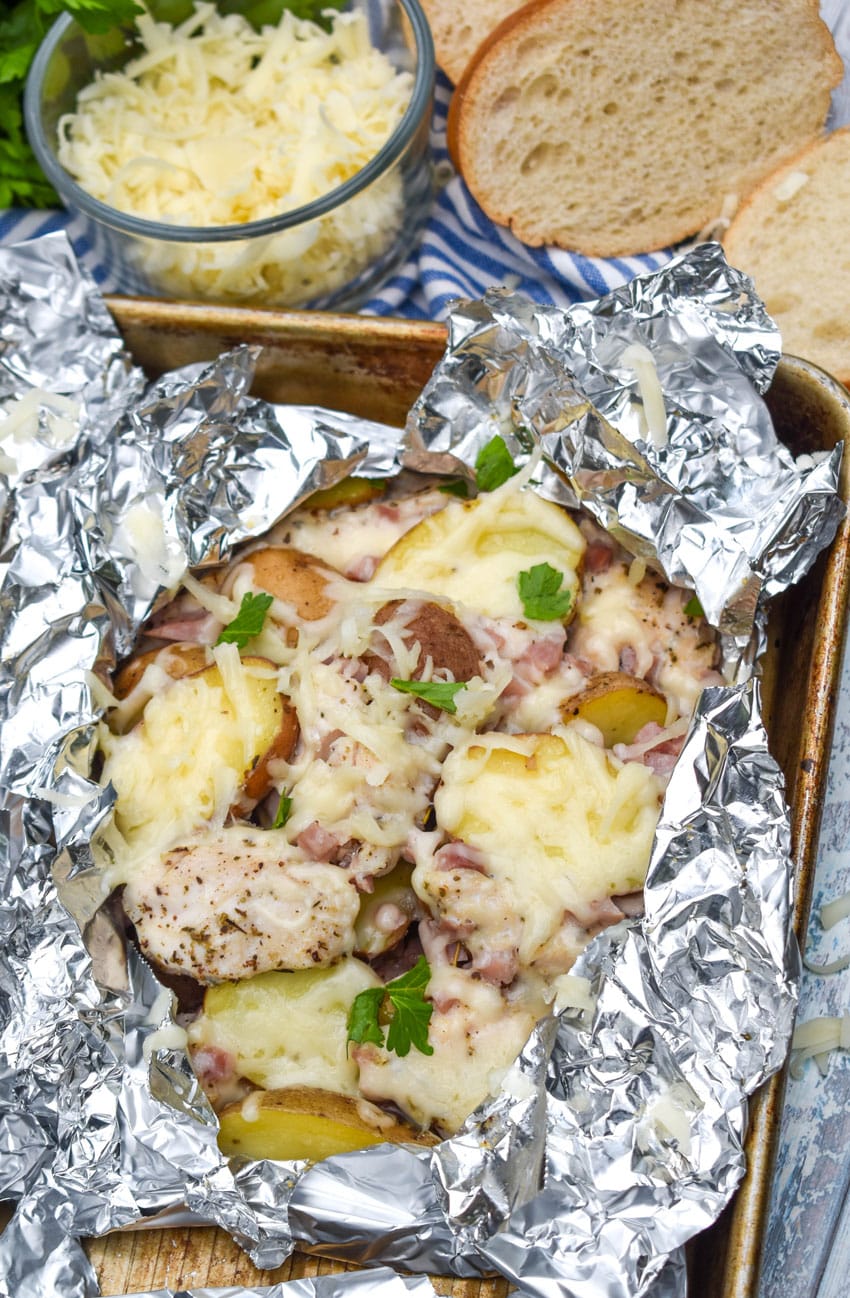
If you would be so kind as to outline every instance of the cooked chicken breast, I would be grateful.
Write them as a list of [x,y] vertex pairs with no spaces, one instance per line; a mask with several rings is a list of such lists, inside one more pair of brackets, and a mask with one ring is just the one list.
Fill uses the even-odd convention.
[[244,824],[196,834],[184,844],[168,851],[149,869],[137,871],[124,892],[124,909],[135,927],[142,950],[168,972],[187,973],[203,984],[242,979],[267,970],[325,967],[354,949],[354,927],[360,899],[349,872],[335,865],[309,860],[278,830],[263,830]]

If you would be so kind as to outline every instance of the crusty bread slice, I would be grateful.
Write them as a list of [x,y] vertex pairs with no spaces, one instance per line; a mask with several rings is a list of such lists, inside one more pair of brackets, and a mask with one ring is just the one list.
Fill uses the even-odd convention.
[[458,82],[471,56],[481,41],[508,15],[520,7],[526,0],[421,0],[433,35],[437,63],[454,84]]
[[777,167],[819,136],[828,113],[831,89],[840,81],[844,68],[813,0],[629,0],[530,0],[478,46],[453,96],[448,123],[449,150],[473,195],[492,220],[511,227],[520,239],[532,246],[548,243],[601,257],[655,250],[693,235],[721,212],[728,194],[745,195]]
[[752,276],[756,289],[781,330],[783,350],[808,359],[850,386],[850,247],[847,234],[850,227],[850,127],[845,127],[811,146],[771,176],[742,204],[723,240],[728,261]]

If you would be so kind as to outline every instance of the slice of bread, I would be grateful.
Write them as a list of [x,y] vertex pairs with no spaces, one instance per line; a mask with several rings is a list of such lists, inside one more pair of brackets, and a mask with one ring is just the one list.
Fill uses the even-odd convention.
[[832,89],[842,78],[843,66],[814,0],[629,0],[530,0],[480,44],[453,95],[448,124],[449,149],[472,194],[492,220],[507,226],[527,245],[552,244],[602,258],[660,249],[694,234],[722,212],[727,195],[743,195],[822,133]]
[[519,8],[526,0],[420,0],[432,31],[438,65],[454,83],[458,82],[471,56],[481,41],[507,16]]
[[768,178],[741,206],[722,241],[728,261],[753,277],[756,290],[781,330],[783,350],[812,361],[850,386],[850,127],[845,127],[811,146]]

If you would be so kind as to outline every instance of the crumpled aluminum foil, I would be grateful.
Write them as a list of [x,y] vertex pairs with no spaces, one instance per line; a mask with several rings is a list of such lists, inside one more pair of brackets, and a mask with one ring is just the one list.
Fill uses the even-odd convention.
[[[705,692],[666,797],[646,890],[647,918],[610,928],[590,945],[576,968],[576,1006],[540,1024],[499,1091],[437,1149],[380,1146],[310,1166],[224,1160],[216,1146],[214,1117],[183,1053],[168,1038],[171,1000],[134,949],[127,951],[104,898],[89,843],[110,809],[110,796],[88,778],[98,712],[91,670],[121,655],[184,566],[218,562],[233,542],[262,533],[292,502],[362,465],[374,476],[408,467],[470,472],[476,451],[497,429],[520,451],[541,439],[547,456],[543,491],[560,499],[579,498],[620,538],[676,579],[686,574],[738,653],[730,680],[758,640],[759,599],[798,578],[833,534],[842,510],[836,489],[839,453],[794,462],[775,442],[760,397],[779,354],[779,337],[748,284],[710,244],[599,302],[559,311],[496,292],[455,312],[447,355],[410,417],[402,448],[397,430],[305,407],[274,407],[247,396],[255,354],[251,347],[165,377],[145,391],[60,235],[0,253],[0,273],[9,287],[0,365],[15,396],[31,385],[54,386],[66,358],[82,408],[76,441],[43,451],[17,475],[8,513],[0,675],[0,822],[5,862],[0,907],[1,1190],[20,1204],[0,1243],[0,1294],[93,1296],[97,1281],[76,1239],[153,1217],[180,1204],[231,1231],[261,1268],[280,1264],[297,1242],[320,1254],[411,1271],[476,1276],[495,1270],[537,1294],[678,1297],[685,1291],[681,1244],[716,1217],[740,1180],[747,1095],[782,1062],[790,1034],[798,963],[788,927],[792,877],[781,774],[768,753],[754,681]],[[667,442],[650,446],[633,373],[619,363],[629,341],[651,348],[664,389]],[[162,542],[153,554],[138,541],[154,527]],[[351,1274],[333,1277],[336,1289],[361,1283]]]

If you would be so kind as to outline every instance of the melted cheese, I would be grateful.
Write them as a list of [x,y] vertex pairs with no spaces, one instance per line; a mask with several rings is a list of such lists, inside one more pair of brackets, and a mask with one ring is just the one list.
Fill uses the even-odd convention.
[[518,490],[513,479],[502,487],[468,502],[454,500],[405,534],[380,563],[374,581],[389,589],[425,590],[447,598],[460,607],[473,609],[490,617],[519,621],[526,620],[518,589],[519,574],[545,562],[563,574],[562,589],[573,592],[573,609],[578,591],[578,570],[585,546],[584,539],[567,513],[530,490]]
[[177,539],[167,535],[162,515],[152,499],[137,504],[125,513],[116,537],[117,543],[124,546],[135,560],[143,577],[155,586],[161,586],[167,589],[173,587],[185,572],[188,560],[184,549]]
[[169,683],[169,687],[149,700],[142,721],[125,735],[114,735],[103,726],[99,744],[105,755],[102,783],[112,783],[116,791],[115,825],[125,841],[114,882],[195,830],[202,823],[222,825],[246,774],[270,744],[281,723],[282,707],[274,679],[269,679],[268,668],[241,662],[234,646],[222,646],[216,650],[220,662],[197,675]]
[[621,363],[636,374],[641,400],[641,419],[644,433],[648,433],[654,446],[659,450],[667,445],[667,419],[663,393],[654,358],[648,348],[638,343],[632,343],[625,348],[621,357]]
[[[567,911],[589,926],[593,921],[593,905],[603,896],[630,893],[643,885],[658,812],[660,783],[648,768],[634,762],[620,766],[608,754],[569,729],[556,734],[523,736],[481,735],[454,750],[444,763],[442,781],[434,801],[439,826],[482,853],[490,876],[504,885],[511,895],[514,913],[523,919],[518,951],[522,964],[531,964],[539,950],[559,930]],[[436,876],[417,869],[412,877],[415,890],[432,902]],[[474,911],[466,917],[475,922]]]
[[379,560],[402,535],[427,516],[445,508],[447,496],[436,489],[410,496],[389,500],[379,499],[353,508],[325,513],[306,507],[296,510],[274,529],[269,539],[269,544],[286,544],[315,555],[342,572],[348,573],[359,568],[363,560]]
[[[365,14],[334,14],[330,33],[285,11],[278,25],[257,31],[239,14],[219,14],[213,4],[198,3],[192,16],[175,28],[143,14],[136,23],[143,52],[121,71],[102,74],[79,94],[75,112],[59,120],[59,160],[88,193],[122,211],[161,222],[201,227],[244,224],[296,209],[331,192],[369,163],[399,124],[411,96],[412,78],[371,45]],[[151,275],[175,294],[241,301],[263,294],[264,305],[302,302],[348,282],[386,248],[400,226],[404,209],[400,177],[393,170],[346,204],[308,224],[248,242],[198,242],[136,241],[132,250]]]
[[[683,610],[689,598],[688,592],[669,587],[659,578],[650,574],[635,584],[628,561],[617,560],[605,571],[586,576],[584,592],[568,637],[569,653],[588,661],[600,672],[622,671],[649,680],[669,698],[669,720],[676,716],[690,716],[703,684],[710,679],[718,684],[721,678],[713,671],[714,640],[705,636],[703,619],[688,617]],[[625,662],[624,653],[630,654],[632,661]]]
[[330,969],[264,973],[245,982],[224,984],[207,990],[203,1015],[189,1027],[189,1041],[194,1046],[217,1046],[237,1058],[240,1073],[254,1083],[268,1089],[302,1085],[357,1095],[357,1067],[347,1049],[347,1020],[351,1003],[359,992],[382,984],[369,966],[350,957]]
[[513,1063],[544,1008],[541,1004],[507,1005],[499,989],[465,975],[462,970],[446,967],[433,971],[428,993],[446,1009],[435,1009],[429,1028],[429,1040],[435,1052],[429,1056],[413,1051],[403,1057],[372,1047],[360,1052],[360,1088],[367,1097],[393,1101],[424,1127],[436,1123],[441,1130],[455,1132],[474,1109],[486,1099],[500,1079],[500,1074]]
[[[609,898],[641,887],[656,823],[661,782],[649,767],[608,754],[593,727],[559,726],[559,702],[583,686],[586,656],[601,670],[616,670],[628,646],[645,672],[656,666],[660,648],[695,642],[681,669],[696,693],[697,634],[678,593],[668,609],[664,590],[627,559],[585,579],[585,597],[567,634],[573,657],[560,657],[565,628],[524,620],[516,586],[516,574],[542,561],[559,568],[577,593],[585,541],[567,514],[525,489],[529,469],[496,491],[422,516],[422,503],[391,518],[391,537],[377,522],[382,501],[351,512],[351,553],[394,543],[371,582],[328,579],[329,611],[314,622],[296,618],[294,606],[276,598],[253,649],[269,660],[249,667],[232,644],[215,648],[215,664],[199,677],[166,684],[129,735],[105,737],[106,773],[119,790],[118,817],[109,841],[134,877],[125,894],[149,930],[154,909],[167,921],[157,958],[190,948],[169,926],[211,934],[226,890],[230,905],[267,911],[194,961],[217,978],[237,978],[245,968],[282,968],[252,940],[297,920],[298,902],[254,888],[240,864],[237,883],[252,895],[231,895],[229,838],[242,832],[258,861],[272,851],[319,890],[338,883],[330,971],[268,974],[210,990],[192,1041],[228,1050],[239,1074],[265,1087],[301,1085],[358,1093],[358,1063],[345,1052],[345,1017],[357,991],[379,984],[375,973],[355,960],[358,892],[385,870],[389,888],[404,880],[387,921],[391,928],[418,909],[431,965],[432,1057],[413,1051],[403,1059],[372,1046],[358,1050],[360,1095],[394,1103],[419,1122],[454,1131],[510,1066],[546,1004],[581,1006],[575,980],[561,977],[598,923],[612,922]],[[406,679],[451,680],[412,636],[409,598],[454,606],[479,655],[480,672],[455,695],[456,714],[429,709],[391,685],[373,661],[377,643],[392,656],[391,672]],[[291,700],[301,733],[295,753],[271,766],[276,785],[292,802],[283,828],[220,826],[260,745],[258,733],[267,694]],[[215,616],[229,621],[250,584],[251,565],[232,570],[231,600],[190,579],[186,585]],[[350,549],[344,512],[325,517],[335,555]],[[302,543],[316,520],[294,516],[273,540]],[[196,870],[206,882],[190,905],[180,890],[206,849],[209,859]],[[180,834],[185,869],[153,857]],[[438,824],[431,833],[421,828],[432,799]],[[415,860],[410,887],[400,857]]]

